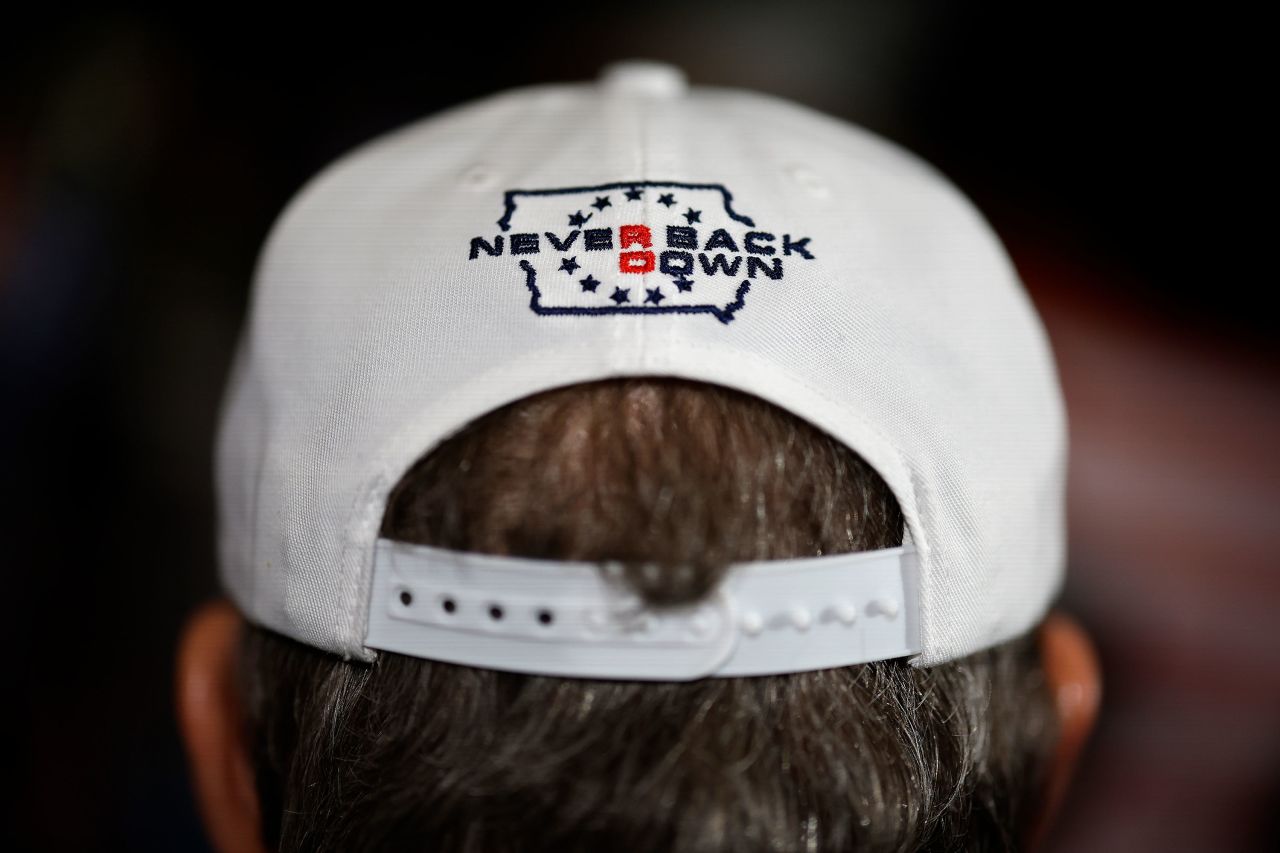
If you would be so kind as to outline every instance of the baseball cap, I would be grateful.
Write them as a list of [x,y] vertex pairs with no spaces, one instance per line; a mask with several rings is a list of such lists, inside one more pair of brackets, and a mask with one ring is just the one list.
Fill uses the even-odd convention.
[[[999,239],[974,205],[933,166],[869,130],[778,97],[728,87],[690,86],[678,67],[638,60],[610,64],[595,81],[520,87],[442,111],[365,142],[323,169],[298,191],[273,224],[256,264],[249,312],[224,401],[217,451],[220,583],[249,621],[347,659],[372,662],[382,650],[474,666],[573,677],[667,680],[793,672],[906,656],[914,666],[934,666],[1012,638],[1038,624],[1060,588],[1064,568],[1066,421],[1056,370],[1044,330]],[[614,376],[679,376],[747,392],[805,419],[855,450],[885,479],[905,513],[906,539],[898,549],[735,564],[713,595],[694,605],[650,610],[627,596],[615,566],[467,553],[379,538],[390,489],[416,461],[471,421],[505,404],[551,388]]]

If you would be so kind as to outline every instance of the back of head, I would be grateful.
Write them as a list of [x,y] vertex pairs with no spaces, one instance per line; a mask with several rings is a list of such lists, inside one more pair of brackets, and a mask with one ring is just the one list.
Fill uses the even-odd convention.
[[[218,445],[220,582],[249,629],[241,651],[240,690],[208,724],[221,731],[244,703],[257,791],[231,780],[204,801],[230,806],[226,838],[260,820],[265,841],[285,849],[753,851],[1013,849],[1041,804],[1049,750],[1052,792],[1060,779],[1050,687],[1059,683],[1030,637],[1059,591],[1065,560],[1066,416],[1046,334],[998,237],[968,199],[929,164],[865,129],[761,93],[688,84],[678,69],[631,61],[606,70],[597,82],[523,87],[464,104],[369,141],[314,176],[279,216],[259,256],[249,314],[224,405]],[[231,672],[225,627],[213,656],[192,643],[193,672]],[[215,781],[225,750],[202,750]]]
[[[560,678],[462,666],[383,651],[372,664],[347,659],[253,625],[244,636],[240,668],[266,843],[283,850],[670,851],[1004,850],[1018,848],[1039,802],[1056,723],[1035,647],[1029,634],[931,668],[916,668],[903,659],[788,674],[666,682]],[[706,598],[732,563],[883,549],[903,542],[904,515],[886,482],[845,443],[760,398],[721,386],[668,377],[633,376],[560,387],[515,401],[476,419],[437,446],[406,473],[387,500],[382,537],[465,551],[565,560],[622,561],[625,583],[656,610]]]

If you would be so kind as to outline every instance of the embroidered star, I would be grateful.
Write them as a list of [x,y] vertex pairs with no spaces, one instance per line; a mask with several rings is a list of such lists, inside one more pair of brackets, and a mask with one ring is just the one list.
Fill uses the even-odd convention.
[[608,197],[604,196],[605,197],[597,197],[591,206],[592,206],[601,211],[606,207],[610,207],[611,203]]
[[618,304],[629,301],[629,289],[614,288],[616,289],[610,298]]
[[687,212],[683,215],[689,224],[700,222],[700,211],[695,211],[690,207]]
[[669,207],[675,204],[673,193],[659,195],[658,202],[668,207]]
[[562,259],[559,269],[567,272],[571,274],[581,266],[576,261],[576,255],[575,257]]
[[645,302],[652,302],[656,305],[660,303],[664,296],[658,288],[654,288],[652,289],[646,289],[647,294]]
[[633,186],[625,192],[626,198],[629,200],[640,200],[642,196],[642,190]]
[[672,283],[682,292],[687,292],[691,290],[693,282],[682,274],[682,275],[674,279]]
[[569,226],[580,227],[590,220],[593,214],[584,215],[580,210],[569,216]]
[[588,291],[595,292],[600,282],[591,275],[589,275],[585,278],[579,281],[584,292]]

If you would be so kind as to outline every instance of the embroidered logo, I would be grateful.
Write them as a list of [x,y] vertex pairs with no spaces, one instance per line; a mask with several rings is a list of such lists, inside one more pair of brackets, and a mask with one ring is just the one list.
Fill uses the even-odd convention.
[[788,265],[814,259],[809,238],[760,228],[753,219],[734,210],[732,194],[723,185],[640,181],[585,187],[507,191],[497,233],[471,238],[468,259],[487,263],[489,258],[514,258],[530,295],[530,308],[540,315],[642,313],[708,313],[727,325],[745,305],[748,294],[760,282],[782,282]]

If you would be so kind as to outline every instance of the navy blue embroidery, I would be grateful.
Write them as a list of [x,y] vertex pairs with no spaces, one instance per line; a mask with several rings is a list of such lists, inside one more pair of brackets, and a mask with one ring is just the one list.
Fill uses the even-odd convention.
[[561,241],[551,231],[544,232],[544,234],[557,252],[563,252],[572,246],[580,232],[575,230],[570,232],[568,236],[565,240]]
[[688,226],[673,226],[669,225],[666,230],[668,247],[675,249],[697,249],[697,230]]
[[776,239],[774,235],[766,232],[752,231],[746,234],[744,241],[744,246],[747,252],[765,255],[773,255],[776,251],[775,247],[764,245],[760,245],[760,241],[772,241]]
[[764,259],[753,256],[747,256],[747,273],[750,278],[755,278],[757,271],[761,272],[769,278],[775,280],[781,280],[783,271],[781,258],[772,258],[768,264]]
[[584,233],[584,249],[591,251],[609,250],[613,248],[613,243],[612,230],[608,228],[599,228],[595,229],[587,229]]
[[738,247],[736,243],[725,229],[720,228],[715,230],[708,239],[704,247],[704,251],[709,251],[716,248],[724,248],[736,253],[738,251]]
[[710,262],[705,254],[699,254],[698,259],[706,275],[714,275],[717,269],[722,269],[729,276],[736,276],[737,271],[741,264],[742,256],[735,256],[731,264],[728,262],[723,254],[717,253]]
[[[783,280],[785,267],[813,259],[809,238],[756,229],[754,220],[733,210],[733,197],[723,185],[649,181],[630,181],[589,187],[536,190],[508,190],[503,194],[505,209],[498,225],[503,234],[473,237],[469,245],[469,260],[511,254],[525,274],[531,310],[538,314],[709,313],[725,325],[731,322],[757,279],[768,279],[767,291]],[[570,226],[562,237],[541,224],[557,217],[570,203],[581,208],[566,215]],[[569,280],[553,279],[545,295],[538,286],[538,268],[547,276],[549,268],[569,274]],[[659,269],[664,279],[633,278],[630,288],[618,286],[598,296],[600,287],[610,281],[620,284],[630,275],[655,275]],[[613,196],[643,203],[637,206],[611,204]],[[543,259],[540,242],[545,238],[552,251]],[[644,296],[639,304],[631,300],[631,289]],[[656,239],[660,228],[665,228],[665,246]],[[687,206],[683,214],[675,211],[679,201]],[[669,280],[676,295],[661,286]],[[687,225],[669,224],[683,217]],[[645,200],[655,200],[658,204],[649,208]],[[692,295],[696,276],[698,296]],[[568,255],[576,246],[580,255]],[[697,200],[700,210],[688,205]],[[522,224],[526,231],[513,233]],[[724,302],[732,290],[732,302]]]
[[726,324],[732,319],[732,315],[744,306],[744,298],[750,287],[749,280],[744,280],[736,292],[735,299],[721,310],[724,316],[720,320]]
[[688,252],[676,250],[665,250],[659,257],[659,268],[662,273],[668,275],[678,275],[682,276],[694,269],[693,255]]
[[520,233],[511,235],[510,242],[510,251],[512,255],[523,254],[536,254],[540,251],[538,239],[538,235],[533,233]]
[[806,237],[796,241],[792,241],[789,234],[784,234],[783,242],[784,254],[789,255],[794,252],[802,256],[807,259],[813,259],[814,256],[808,251],[806,247],[811,238]]
[[[733,196],[722,184],[695,184],[665,181],[639,181],[590,186],[537,190],[507,190],[504,197],[505,205],[504,214],[496,223],[504,232],[510,229],[510,219],[514,214],[516,206],[516,198],[520,196],[545,196],[602,192],[612,190],[623,190],[639,186],[668,187],[695,190],[710,190],[719,192],[723,198],[725,213],[732,219],[749,227],[755,227],[755,223],[751,218],[734,211],[732,206]],[[668,193],[659,197],[658,202],[668,206],[675,204],[673,194]]]
[[481,250],[491,256],[497,256],[501,255],[503,251],[504,239],[501,235],[497,235],[492,244],[480,237],[476,237],[471,240],[469,258],[471,260],[475,260]]
[[526,275],[526,288],[531,292],[530,307],[535,313],[542,315],[595,315],[621,313],[645,313],[650,314],[673,313],[695,314],[710,313],[723,324],[731,322],[735,313],[745,305],[745,295],[750,291],[750,280],[743,280],[736,291],[734,300],[723,306],[704,304],[692,305],[612,307],[606,306],[544,306],[540,304],[541,292],[536,283],[537,272],[530,262],[523,260],[519,262]]

